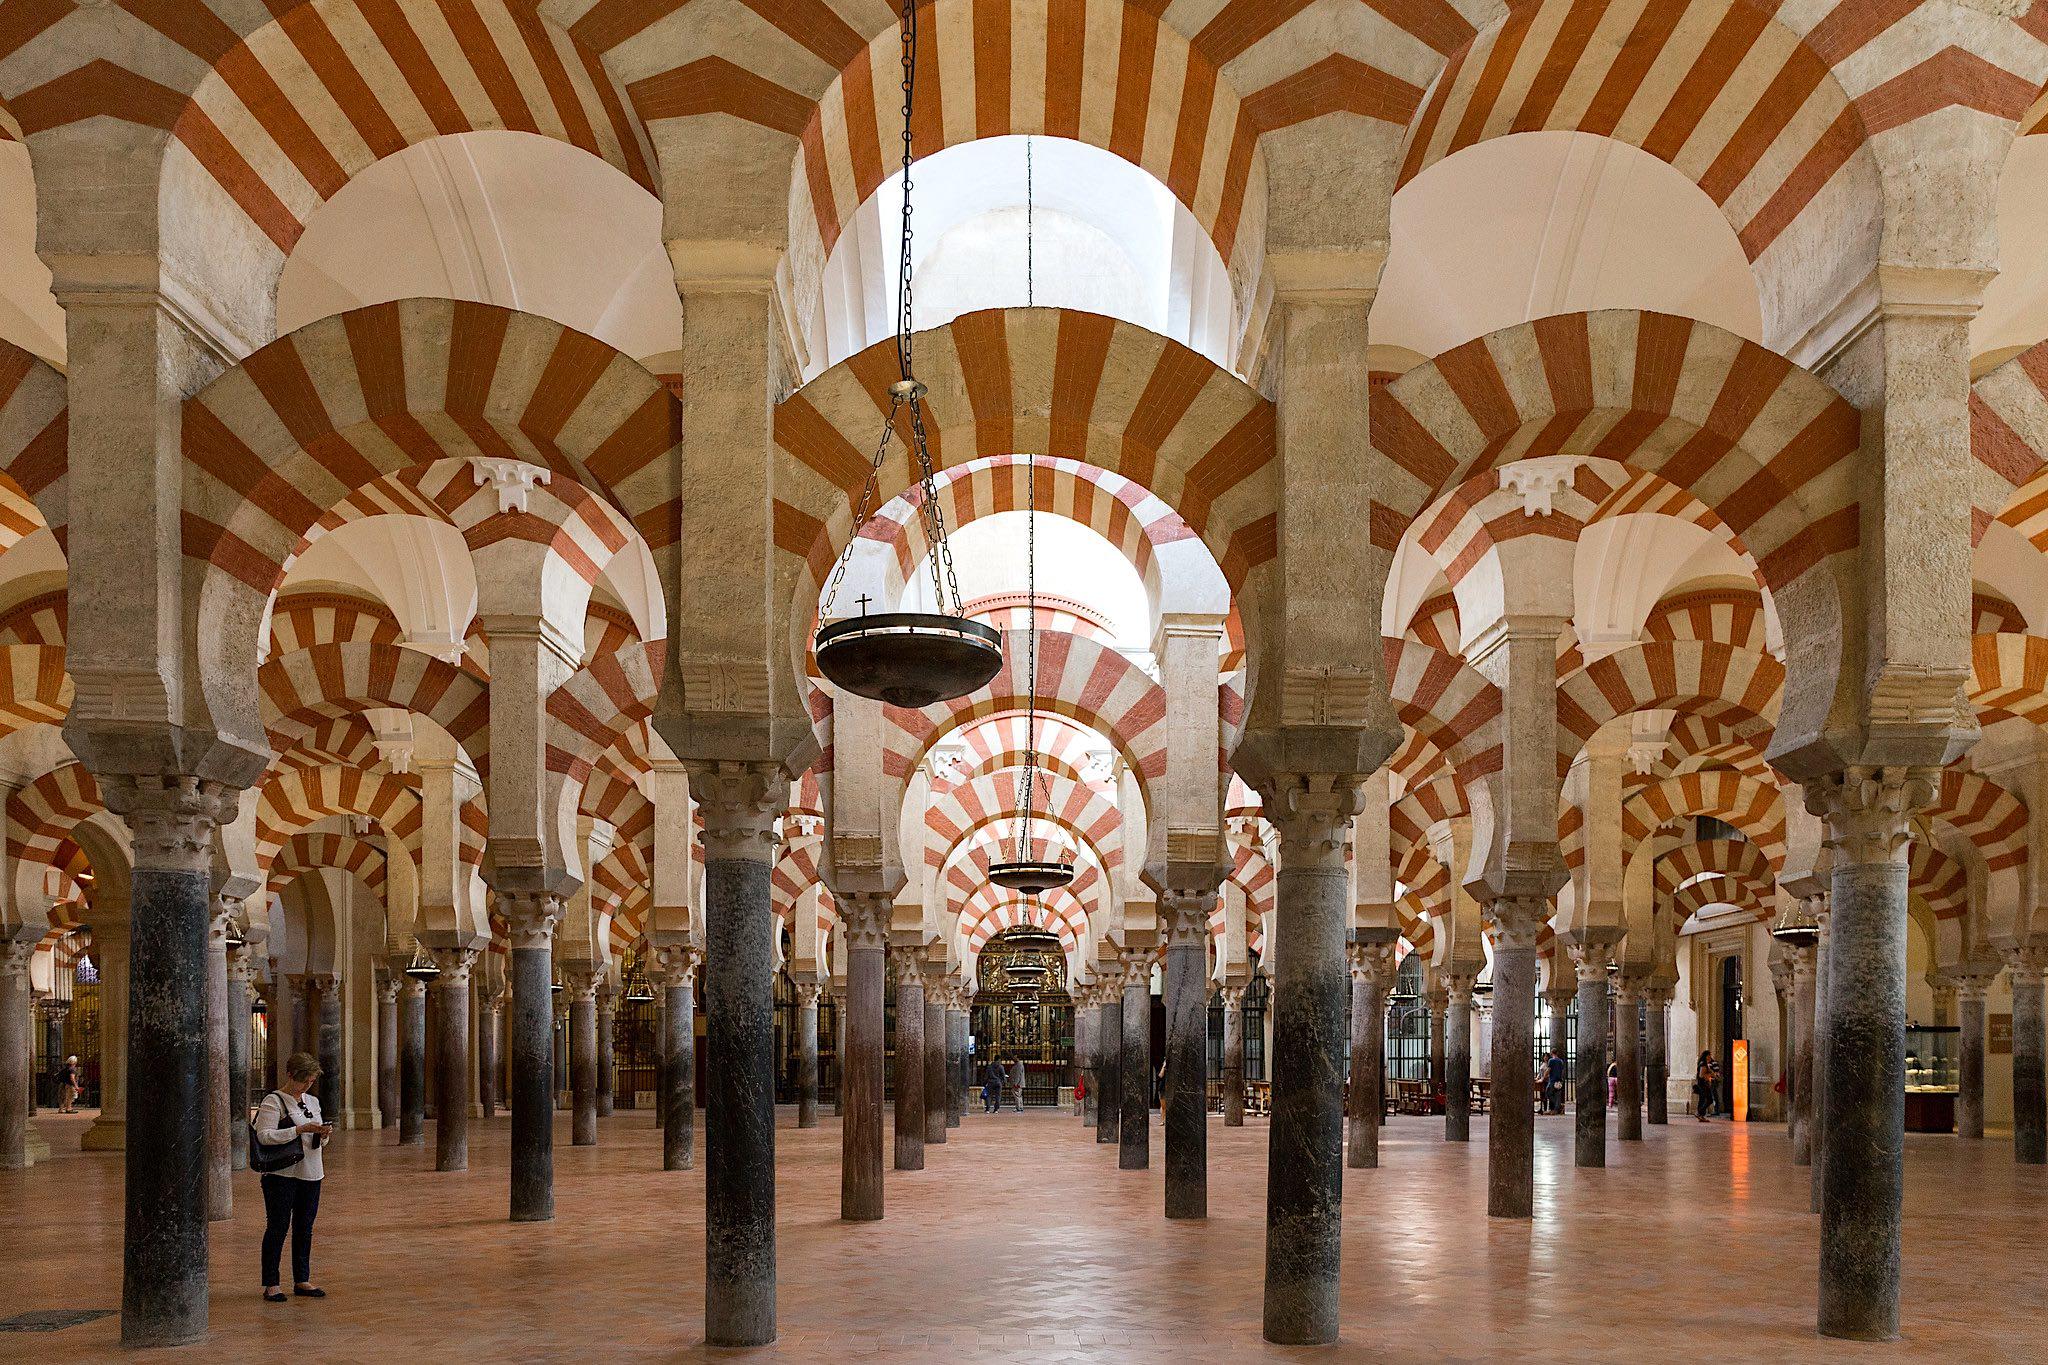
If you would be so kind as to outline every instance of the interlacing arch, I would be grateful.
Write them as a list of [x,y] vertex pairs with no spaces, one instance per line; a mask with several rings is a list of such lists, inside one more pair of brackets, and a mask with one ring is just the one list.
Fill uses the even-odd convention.
[[[1225,577],[1253,635],[1257,624],[1245,588],[1277,554],[1276,424],[1273,404],[1204,356],[1139,327],[1107,316],[1048,308],[973,311],[917,336],[918,377],[930,387],[923,404],[933,466],[943,470],[975,460],[1024,454],[1080,461],[1152,490],[1203,542]],[[792,394],[776,408],[773,434],[786,459],[777,481],[773,536],[799,628],[808,627],[835,560],[856,529],[851,524],[872,462],[877,422],[888,411],[887,385],[897,377],[894,342],[885,340],[839,363]],[[907,415],[880,488],[884,503],[912,483]]]
[[[325,517],[354,494],[395,473],[478,455],[514,459],[546,468],[558,496],[575,483],[605,498],[647,540],[666,594],[675,592],[678,509],[673,451],[679,420],[679,405],[649,372],[603,343],[547,320],[486,305],[414,298],[323,319],[271,344],[212,381],[184,404],[184,554],[201,580],[197,648],[216,724],[232,723],[255,708],[240,690],[256,651],[256,624],[290,564]],[[537,525],[531,538],[517,518],[503,524],[510,534],[555,545],[559,528]]]

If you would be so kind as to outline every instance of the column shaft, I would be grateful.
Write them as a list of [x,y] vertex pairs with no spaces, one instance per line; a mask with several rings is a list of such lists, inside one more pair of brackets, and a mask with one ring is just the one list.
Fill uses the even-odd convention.
[[2048,1083],[2044,1083],[2044,1055],[2048,1055],[2048,1047],[2044,1047],[2043,976],[2038,965],[2016,963],[2011,971],[2014,1140],[2016,1162],[2033,1165],[2048,1163]]
[[1983,1133],[1984,1085],[1986,1031],[1986,1007],[1984,987],[1981,983],[1970,983],[1958,989],[1960,1039],[1959,1086],[1956,1114],[1958,1136],[1967,1139],[1982,1139]]
[[1112,983],[1105,988],[1106,997],[1099,1011],[1097,1061],[1099,1081],[1098,1118],[1095,1138],[1099,1144],[1119,1144],[1122,1116],[1121,1093],[1122,1088],[1123,1008],[1121,990]]
[[596,1018],[596,1042],[598,1075],[596,1113],[599,1118],[612,1116],[615,1106],[616,1078],[616,1055],[614,1046],[615,1014],[610,988],[600,992]]
[[1470,1129],[1471,1011],[1471,978],[1467,976],[1453,977],[1450,985],[1446,1024],[1445,1069],[1445,1141],[1469,1142]]
[[1181,923],[1175,923],[1165,956],[1166,1066],[1162,1121],[1165,1146],[1165,1216],[1174,1219],[1198,1219],[1207,1217],[1207,976],[1205,971],[1207,907],[1215,899],[1209,896]]
[[1605,1166],[1606,1114],[1606,1081],[1609,1008],[1607,973],[1608,952],[1589,948],[1578,954],[1578,1025],[1575,1079],[1576,1088],[1574,1161],[1576,1166],[1597,1168]]
[[346,1078],[343,1062],[344,1025],[343,1018],[344,1000],[340,977],[332,975],[321,977],[317,994],[316,1054],[322,1071],[318,1092],[324,1116],[337,1124],[342,1123],[346,1110]]
[[849,911],[846,981],[841,1010],[844,1026],[844,1040],[840,1058],[840,1089],[843,1094],[841,1218],[848,1221],[880,1220],[884,1211],[883,1116],[884,977],[886,954],[877,928],[863,938],[853,933],[854,913],[881,914],[868,906]]
[[206,946],[205,1009],[206,1040],[206,1196],[208,1221],[225,1221],[233,1216],[233,1197],[231,1156],[232,1136],[229,1107],[228,986],[226,940],[229,921],[225,915],[218,915],[209,927]]
[[1821,1213],[1826,1143],[1827,1110],[1824,1100],[1827,1090],[1828,1041],[1832,1034],[1831,1015],[1833,953],[1831,949],[1831,913],[1820,914],[1820,937],[1817,947],[1814,1025],[1813,1100],[1808,1117],[1810,1160],[1810,1213]]
[[1123,988],[1120,1102],[1122,1111],[1119,1133],[1119,1169],[1146,1169],[1149,1165],[1149,1121],[1152,1074],[1150,1055],[1150,999],[1149,960],[1141,964],[1127,962]]
[[572,1145],[592,1146],[597,1144],[597,1129],[599,1084],[597,1010],[593,989],[579,987],[572,1002],[570,1019],[571,1073],[573,1096]]
[[439,1098],[436,1120],[436,1170],[446,1172],[468,1169],[468,1084],[471,1061],[470,1040],[470,973],[477,953],[472,949],[437,952],[442,970],[433,987],[437,1016],[436,1088]]
[[231,954],[228,988],[228,1039],[229,1061],[227,1101],[230,1120],[230,1163],[233,1170],[246,1169],[247,1145],[242,1131],[251,1105],[249,1094],[251,1037],[251,1006],[248,971],[248,951],[245,946]]
[[705,993],[708,1048],[715,1063],[706,1074],[706,1337],[711,1347],[763,1345],[776,1336],[774,1028],[770,826],[765,822],[746,839],[746,852],[719,856],[719,843],[740,841],[711,830],[705,877],[706,925]]
[[1373,944],[1354,948],[1354,955],[1362,959],[1353,969],[1352,988],[1350,1111],[1347,1165],[1355,1169],[1377,1168],[1382,1109],[1385,1004],[1384,995],[1385,971],[1391,967],[1391,945]]
[[381,1128],[395,1128],[399,1124],[401,1107],[399,1071],[398,1013],[399,984],[393,980],[379,984],[377,1024],[377,1085]]
[[1635,989],[1626,989],[1617,993],[1617,1030],[1614,1047],[1618,1072],[1617,1095],[1617,1136],[1620,1141],[1639,1142],[1643,1140],[1641,1032],[1640,1020],[1642,995]]
[[399,1052],[400,1102],[399,1140],[401,1145],[424,1144],[426,988],[423,982],[407,977],[401,986],[399,1002],[400,1024]]
[[694,987],[686,971],[679,981],[672,979],[665,988],[665,1007],[663,1015],[661,1110],[664,1170],[686,1170],[694,1168],[695,1140]]
[[1794,948],[1792,991],[1788,1014],[1789,1045],[1791,1057],[1791,1102],[1788,1115],[1788,1128],[1793,1164],[1810,1167],[1812,1161],[1811,1113],[1813,1109],[1814,1045],[1813,1028],[1815,986],[1812,947]]
[[1225,1127],[1243,1127],[1245,1114],[1244,1055],[1245,1051],[1244,986],[1230,986],[1224,990],[1223,1121]]
[[508,1045],[511,1065],[510,1106],[512,1114],[511,1143],[510,1212],[511,1221],[546,1221],[553,1217],[552,1161],[553,1145],[554,1078],[551,921],[522,935],[515,919],[512,954],[512,1006]]
[[895,1014],[895,1046],[893,1064],[894,1110],[894,1167],[898,1170],[922,1170],[924,1166],[924,1012],[922,980],[916,965],[898,969]]
[[480,1013],[478,1042],[479,1106],[482,1118],[493,1119],[499,1106],[502,1071],[500,1041],[503,1024],[502,1009],[499,996],[492,996]]
[[945,1096],[948,1089],[946,1066],[946,1013],[944,1005],[934,1000],[943,988],[928,986],[926,996],[924,1036],[924,1136],[927,1144],[943,1144],[947,1141],[946,1106]]
[[28,1096],[33,1077],[29,1060],[33,1047],[29,964],[36,944],[32,941],[0,941],[0,1170],[21,1170],[27,1166]]
[[947,1052],[946,1123],[949,1128],[961,1127],[965,1106],[965,1075],[968,1020],[965,1010],[955,1008],[947,1010]]
[[1509,926],[1496,939],[1493,972],[1492,1075],[1488,1153],[1489,1163],[1489,1216],[1531,1218],[1533,1205],[1534,1072],[1533,1027],[1535,984],[1535,932],[1550,908],[1547,901],[1522,902],[1502,923]]
[[1668,1001],[1663,990],[1659,989],[1649,997],[1646,1019],[1646,1040],[1647,1060],[1645,1084],[1647,1092],[1647,1115],[1649,1124],[1664,1125],[1668,1124]]
[[801,1129],[815,1128],[818,1122],[819,1070],[818,1029],[818,987],[811,985],[798,986],[799,1004],[796,1023],[798,1052],[798,1111],[797,1126]]

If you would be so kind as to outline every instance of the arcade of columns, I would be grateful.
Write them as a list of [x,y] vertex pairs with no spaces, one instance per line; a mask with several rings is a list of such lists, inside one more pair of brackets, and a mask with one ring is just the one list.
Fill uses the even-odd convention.
[[[1650,1004],[1645,1088],[1624,1027],[1619,1141],[1665,1117],[1666,1018],[1690,915],[1711,905],[1820,921],[1818,950],[1747,934],[1750,974],[1783,977],[1795,1152],[1814,1166],[1823,1334],[1896,1335],[1909,925],[1965,1024],[1961,1133],[1982,1136],[1986,988],[2010,975],[2016,1156],[2047,1160],[2042,1053],[2045,646],[2016,605],[1972,584],[1987,531],[2032,539],[2048,444],[2048,351],[2027,350],[1973,378],[1968,326],[1999,266],[1994,190],[2048,80],[2048,27],[2021,4],[1646,4],[1601,43],[1603,7],[1576,2],[937,0],[923,8],[935,95],[919,114],[920,151],[1014,131],[1096,142],[1153,174],[1196,216],[1228,266],[1240,324],[1228,369],[1129,323],[1048,307],[969,313],[919,337],[932,439],[954,525],[1018,505],[1018,471],[1037,459],[1046,511],[1088,523],[1126,552],[1154,595],[1156,668],[1143,669],[1074,621],[1045,625],[1039,702],[1064,725],[1046,839],[1082,869],[1073,889],[1028,906],[985,887],[1013,803],[1020,616],[1004,672],[982,693],[917,712],[832,694],[806,659],[824,575],[858,532],[848,592],[897,600],[926,548],[906,464],[886,465],[882,514],[851,525],[892,362],[885,344],[828,365],[817,339],[825,259],[899,136],[892,6],[860,0],[776,10],[729,0],[0,1],[0,131],[27,146],[67,366],[0,346],[0,502],[9,543],[47,530],[64,567],[1,616],[9,867],[0,925],[0,1166],[24,1162],[31,984],[86,924],[105,1002],[107,1108],[89,1141],[126,1148],[125,1341],[187,1343],[206,1333],[207,1223],[228,1205],[257,990],[280,1034],[323,1055],[346,1117],[421,1143],[432,1066],[436,1170],[463,1169],[470,1111],[511,1110],[510,1219],[551,1218],[555,981],[564,986],[577,1143],[612,1092],[600,1045],[628,949],[662,988],[666,1167],[706,1160],[706,1337],[735,1346],[775,1337],[774,973],[800,982],[805,1121],[816,1121],[818,995],[840,1004],[846,1220],[884,1217],[884,971],[896,980],[894,1167],[916,1169],[955,1121],[976,953],[1002,927],[1036,923],[1067,949],[1096,1138],[1146,1166],[1152,973],[1165,983],[1165,1215],[1204,1217],[1207,1001],[1226,1000],[1226,1077],[1243,1072],[1243,989],[1256,968],[1273,990],[1265,1335],[1279,1343],[1335,1340],[1343,1168],[1375,1166],[1377,1103],[1344,1102],[1376,1094],[1384,1000],[1400,958],[1423,953],[1452,1095],[1470,1086],[1475,991],[1490,985],[1490,1214],[1532,1215],[1534,998],[1578,999],[1580,1087],[1604,1074],[1608,1009]],[[1397,188],[1468,144],[1535,128],[1587,131],[1641,146],[1700,185],[1738,233],[1763,299],[1762,345],[1685,318],[1625,308],[1536,319],[1376,375],[1369,326]],[[413,142],[497,128],[555,138],[606,160],[658,197],[684,323],[681,349],[646,363],[538,315],[438,298],[374,304],[276,335],[276,282],[308,219],[361,170]],[[473,631],[446,650],[407,640],[380,604],[286,583],[316,538],[392,511],[439,521],[462,540],[478,589]],[[1573,633],[1573,547],[1601,519],[1646,512],[1703,527],[1750,575],[1668,595],[1626,641]],[[1434,567],[1442,590],[1390,625],[1380,605],[1404,544]],[[609,574],[644,554],[667,619],[615,610]],[[327,926],[274,966],[286,904]],[[1577,1114],[1577,1164],[1605,1161],[1605,1112]],[[405,973],[418,945],[440,968],[430,989]],[[707,1092],[692,1095],[700,1010]]]

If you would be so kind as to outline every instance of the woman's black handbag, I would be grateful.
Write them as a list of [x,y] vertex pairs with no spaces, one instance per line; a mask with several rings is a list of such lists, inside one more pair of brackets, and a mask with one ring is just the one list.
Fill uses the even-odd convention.
[[[251,1170],[263,1174],[279,1172],[299,1163],[304,1157],[303,1136],[296,1133],[289,1142],[273,1145],[260,1142],[254,1119],[247,1124],[248,1165]],[[289,1115],[284,1113],[281,1100],[280,1120],[289,1120]],[[288,1125],[281,1121],[280,1130]]]

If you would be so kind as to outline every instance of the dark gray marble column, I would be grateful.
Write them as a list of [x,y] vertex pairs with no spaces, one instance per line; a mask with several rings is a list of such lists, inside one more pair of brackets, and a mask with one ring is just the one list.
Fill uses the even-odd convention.
[[399,1008],[400,1145],[424,1144],[426,1055],[425,1044],[426,1020],[426,987],[424,982],[408,976],[401,978]]
[[1223,1122],[1225,1127],[1243,1127],[1245,1118],[1245,1029],[1244,1002],[1246,987],[1240,983],[1223,987],[1224,1021],[1223,1075]]
[[598,1077],[596,1111],[599,1118],[612,1116],[615,1106],[616,1079],[615,1024],[615,997],[612,985],[607,981],[601,981],[597,995],[596,1034]]
[[1492,903],[1497,927],[1493,965],[1492,1066],[1488,1153],[1489,1171],[1488,1212],[1493,1217],[1530,1218],[1533,1210],[1534,1121],[1533,1094],[1534,1077],[1533,1036],[1536,937],[1553,908],[1547,897],[1501,897]]
[[1281,834],[1273,952],[1276,974],[1272,996],[1272,1114],[1269,1137],[1263,1327],[1265,1339],[1278,1345],[1333,1344],[1339,1335],[1342,1194],[1344,1165],[1342,1064],[1350,988],[1345,950],[1351,911],[1350,879],[1344,856],[1351,821],[1362,802],[1357,778],[1296,777],[1263,791],[1265,814]]
[[480,951],[477,947],[437,948],[433,954],[441,972],[432,985],[437,1017],[436,1088],[439,1099],[436,1120],[436,1171],[448,1172],[468,1169],[468,1096],[471,1059],[470,1038],[470,981]]
[[477,1039],[480,1114],[485,1120],[494,1118],[499,1107],[503,1076],[501,1047],[504,989],[502,983],[493,983],[486,987],[479,1014]]
[[37,945],[37,939],[0,939],[0,1170],[20,1170],[27,1167],[28,1097],[33,1079],[30,1061],[33,1048],[32,999],[29,980],[29,965]]
[[1618,1073],[1617,1086],[1617,1137],[1619,1141],[1638,1142],[1643,1140],[1641,1025],[1643,985],[1639,977],[1624,976],[1619,980],[1616,997],[1617,1031],[1613,1042]]
[[[968,1013],[957,1004],[947,1010],[947,1054],[948,1082],[946,1096],[946,1121],[949,1128],[961,1127],[965,1110],[966,1050],[968,1030]],[[960,998],[957,987],[954,996],[956,1003]]]
[[1827,1059],[1820,1103],[1824,1117],[1818,1326],[1822,1335],[1861,1340],[1888,1340],[1897,1337],[1904,1132],[1904,1041],[1911,816],[1932,801],[1937,773],[1896,769],[1854,769],[1837,779],[1808,784],[1807,805],[1827,818],[1833,857],[1826,1030],[1819,1041]]
[[[2043,967],[2048,950],[2020,947],[2007,953],[2012,1002],[2012,1084],[2015,1161],[2026,1165],[2048,1164],[2048,1077],[2044,1077],[2044,1056],[2048,1056],[2048,1040],[2044,1040]],[[1841,908],[1838,897],[1836,909],[1839,935]]]
[[1959,1138],[1978,1140],[1983,1138],[1985,1053],[1986,1047],[1986,978],[1975,973],[1958,976],[1957,993],[1959,1029],[1959,1088],[1956,1109],[1956,1131]]
[[399,1039],[398,1032],[399,998],[402,978],[394,975],[379,980],[376,990],[378,1004],[376,1035],[377,1096],[381,1128],[396,1128],[400,1120]]
[[1447,1051],[1448,1015],[1448,992],[1442,984],[1442,978],[1432,973],[1432,984],[1425,990],[1424,999],[1430,1019],[1429,1050],[1429,1076],[1432,1098],[1443,1095],[1448,1087]]
[[325,973],[307,978],[315,988],[315,997],[309,1008],[309,1016],[317,1010],[316,1038],[317,1046],[316,1054],[322,1070],[318,1091],[323,1113],[338,1124],[343,1121],[347,1104],[347,1081],[343,1060],[344,1028],[344,998],[341,978],[337,974]]
[[663,948],[660,959],[664,996],[662,1015],[660,1123],[663,1133],[663,1170],[690,1170],[695,1166],[695,1022],[694,981],[699,955],[689,949]]
[[511,928],[512,1006],[507,1048],[511,1067],[509,1106],[511,1110],[510,1215],[511,1221],[548,1221],[554,1213],[553,1182],[554,1073],[553,932],[562,912],[562,900],[546,890],[526,887],[494,887],[498,907]]
[[705,1340],[712,1347],[758,1346],[774,1341],[777,1333],[774,1000],[774,910],[771,898],[771,869],[775,855],[774,822],[786,805],[787,783],[775,764],[692,764],[690,781],[705,822],[705,1009],[710,1066],[706,1073]]
[[1668,1118],[1668,1014],[1672,988],[1657,982],[1645,991],[1646,1056],[1645,1079],[1647,1122],[1654,1125],[1667,1125]]
[[586,969],[570,974],[567,984],[571,998],[569,1034],[571,1057],[571,1084],[573,1097],[572,1146],[593,1146],[597,1144],[597,1128],[599,1077],[596,991],[599,977],[595,970]]
[[1348,1106],[1350,1110],[1347,1166],[1354,1169],[1376,1169],[1383,1103],[1385,992],[1393,977],[1395,944],[1389,942],[1354,943],[1349,950],[1352,975],[1351,1066]]
[[816,1128],[818,1121],[819,1074],[818,1022],[821,988],[817,983],[798,983],[797,1039],[798,1059],[798,1104],[797,1127],[801,1129]]
[[1787,1014],[1791,1062],[1788,1131],[1793,1163],[1798,1166],[1811,1166],[1812,1157],[1813,1064],[1814,1044],[1815,947],[1801,944],[1791,950],[1792,989]]
[[886,942],[891,912],[891,898],[886,892],[856,892],[834,887],[845,929],[846,979],[839,1012],[843,1026],[839,1086],[843,1099],[841,1218],[847,1221],[875,1221],[884,1214],[883,1118]]
[[228,1035],[229,1063],[227,1101],[230,1124],[230,1163],[233,1170],[246,1169],[248,1148],[242,1130],[250,1109],[251,996],[250,980],[252,954],[248,944],[230,946],[227,957],[228,977]]
[[1164,965],[1166,1048],[1162,1116],[1165,1157],[1164,1212],[1169,1219],[1199,1219],[1207,1217],[1207,1032],[1209,983],[1207,968],[1208,920],[1218,896],[1214,889],[1170,891],[1162,900],[1160,910],[1168,932]]
[[573,1109],[573,1097],[570,1061],[570,1031],[568,1015],[569,1006],[563,991],[554,991],[555,1002],[551,1025],[550,1040],[552,1051],[552,1077],[555,1088],[553,1099],[558,1109]]
[[1125,952],[1122,991],[1122,1034],[1119,1095],[1122,1111],[1119,1130],[1119,1169],[1146,1169],[1149,1165],[1150,1102],[1153,1076],[1150,1052],[1150,952],[1139,950]]
[[1610,1012],[1608,967],[1612,960],[1611,944],[1575,944],[1572,949],[1577,975],[1578,1021],[1575,1067],[1574,1164],[1582,1168],[1604,1168],[1606,1133],[1606,1077]]
[[228,1099],[229,1075],[227,945],[234,906],[216,901],[217,913],[209,924],[206,943],[205,1015],[207,1067],[206,1150],[207,1215],[210,1222],[226,1221],[234,1215],[231,1154],[233,1130]]
[[924,991],[921,965],[922,949],[892,952],[896,975],[895,1033],[892,1075],[894,1094],[894,1167],[898,1170],[922,1170],[924,1166]]
[[241,793],[192,779],[98,773],[102,798],[131,828],[134,866],[130,888],[125,1125],[125,1232],[123,1254],[122,1342],[131,1347],[177,1345],[201,1339],[207,1327],[209,1257],[204,1165],[208,1101],[206,1009],[209,922],[215,917],[212,866],[216,829],[234,816]]
[[1098,1038],[1097,1059],[1099,1083],[1098,1118],[1095,1138],[1099,1144],[1119,1144],[1122,1116],[1121,1098],[1123,1030],[1122,992],[1119,980],[1112,978],[1102,983],[1103,998],[1098,1014]]
[[1471,1002],[1476,973],[1452,970],[1445,975],[1447,1003],[1445,1030],[1445,1115],[1444,1140],[1452,1142],[1468,1142],[1470,1137],[1471,1019]]
[[943,1144],[947,1141],[946,1104],[945,1095],[949,1087],[946,1066],[946,1012],[943,1002],[944,984],[931,975],[927,976],[924,1039],[924,1134],[927,1145]]
[[1831,1033],[1830,1004],[1832,955],[1831,950],[1831,910],[1827,897],[1822,897],[1816,908],[1819,925],[1819,937],[1816,953],[1813,1073],[1813,1100],[1808,1117],[1810,1158],[1810,1213],[1821,1213],[1827,1117],[1824,1097],[1827,1091],[1828,1039]]
[[843,1117],[846,1095],[845,1069],[847,1056],[847,1013],[843,986],[837,997],[837,1007],[834,1012],[835,1024],[835,1038],[832,1109],[835,1117]]

